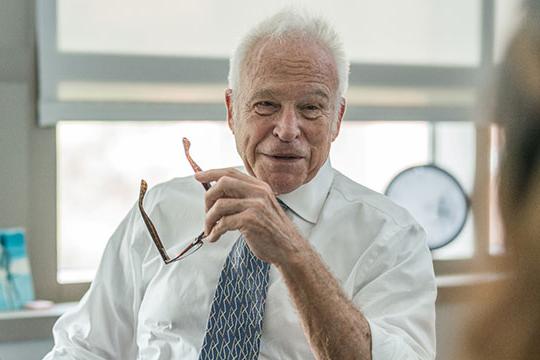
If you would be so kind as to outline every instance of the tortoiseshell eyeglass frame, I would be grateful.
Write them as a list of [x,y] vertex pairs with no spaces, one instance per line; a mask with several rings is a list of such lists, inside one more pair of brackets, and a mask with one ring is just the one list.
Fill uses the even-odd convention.
[[[172,258],[168,254],[163,244],[153,223],[147,214],[143,207],[143,202],[145,194],[148,188],[148,185],[145,180],[141,180],[140,191],[138,205],[141,214],[145,224],[156,247],[165,264],[169,264],[182,259],[192,254],[199,249],[203,245],[203,241],[205,237],[204,231],[199,234],[193,241],[182,250],[179,254]],[[183,144],[186,157],[193,169],[197,173],[203,170],[194,162],[189,153],[190,143],[188,139],[184,137],[183,140]],[[207,192],[211,186],[209,183],[201,183]]]

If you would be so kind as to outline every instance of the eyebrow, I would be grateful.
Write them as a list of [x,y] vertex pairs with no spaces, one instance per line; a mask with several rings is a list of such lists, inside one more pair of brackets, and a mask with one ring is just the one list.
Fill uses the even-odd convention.
[[329,98],[328,94],[325,92],[319,89],[316,89],[316,90],[309,94],[310,95],[316,95],[322,97],[323,97],[328,100]]
[[252,95],[250,99],[250,101],[252,101],[257,98],[276,98],[276,93],[273,91],[269,89],[261,89],[263,90],[259,90]]

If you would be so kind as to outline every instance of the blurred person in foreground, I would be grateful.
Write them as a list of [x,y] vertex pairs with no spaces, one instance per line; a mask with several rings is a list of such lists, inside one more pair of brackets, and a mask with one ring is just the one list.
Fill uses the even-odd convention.
[[504,130],[504,147],[499,177],[499,189],[500,209],[509,264],[509,278],[500,284],[487,295],[476,297],[482,304],[489,303],[493,304],[483,315],[480,322],[471,324],[472,332],[467,349],[469,359],[515,360],[540,358],[540,0],[525,2],[525,17],[508,47],[503,61],[498,71],[494,111],[494,119]]
[[93,284],[77,307],[60,318],[54,328],[55,347],[45,359],[341,359],[435,359],[434,308],[436,293],[432,262],[423,231],[410,215],[384,196],[359,185],[332,168],[328,156],[332,142],[337,137],[344,112],[349,65],[337,34],[323,19],[287,9],[263,21],[245,36],[232,58],[225,100],[228,123],[245,167],[211,170],[161,184],[150,190],[143,204],[170,254],[176,254],[204,228],[207,236],[199,251],[165,266],[136,207],[130,212],[109,241]]

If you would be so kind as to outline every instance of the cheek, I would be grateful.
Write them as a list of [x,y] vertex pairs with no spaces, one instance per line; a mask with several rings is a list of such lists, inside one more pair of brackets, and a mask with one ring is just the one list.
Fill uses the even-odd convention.
[[310,145],[317,151],[323,151],[329,148],[332,141],[332,135],[331,130],[328,126],[324,125],[325,126],[319,126],[311,130],[309,134],[307,134]]
[[315,167],[318,166],[325,161],[329,153],[330,148],[332,141],[332,135],[329,128],[325,126],[321,126],[310,134],[311,135],[308,139],[311,147],[311,158],[310,160],[311,166]]
[[249,118],[239,122],[238,121],[235,131],[235,136],[238,150],[245,156],[249,158],[253,158],[258,144],[264,140],[267,130],[263,123],[255,119]]
[[261,141],[266,138],[273,133],[273,119],[267,118],[253,117],[246,122],[246,129],[249,129],[250,137],[255,141]]

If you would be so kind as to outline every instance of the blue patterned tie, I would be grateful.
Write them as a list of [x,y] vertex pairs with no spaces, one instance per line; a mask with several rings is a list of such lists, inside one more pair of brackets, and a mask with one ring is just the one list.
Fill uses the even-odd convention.
[[245,242],[244,237],[240,236],[233,246],[223,267],[215,294],[200,355],[198,360],[235,359],[245,359],[254,360],[258,358],[264,310],[267,291],[270,265],[255,257]]

